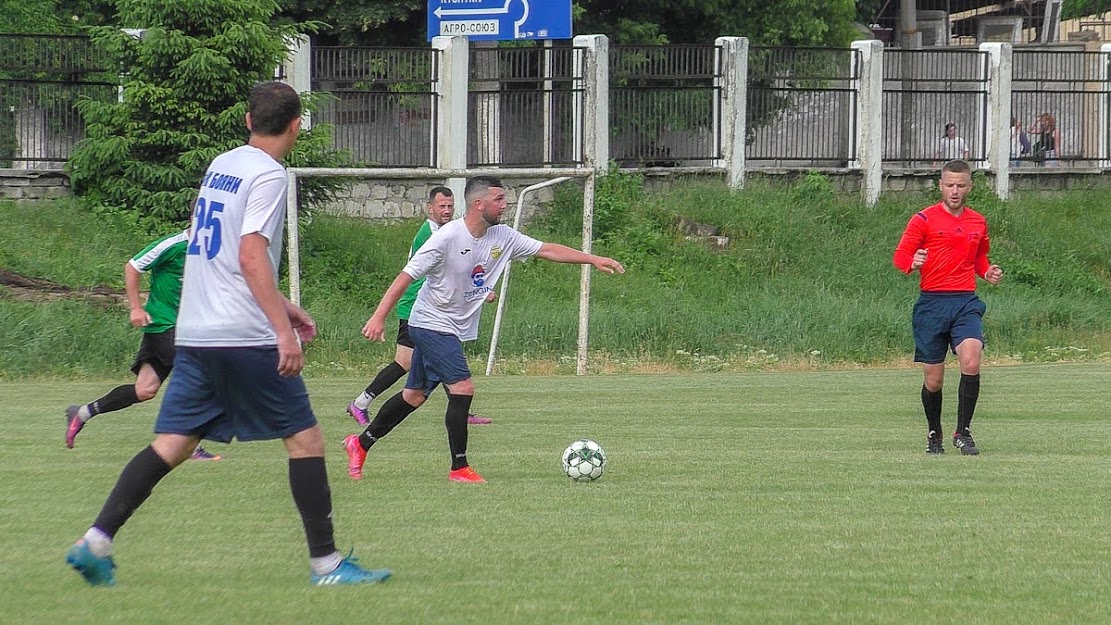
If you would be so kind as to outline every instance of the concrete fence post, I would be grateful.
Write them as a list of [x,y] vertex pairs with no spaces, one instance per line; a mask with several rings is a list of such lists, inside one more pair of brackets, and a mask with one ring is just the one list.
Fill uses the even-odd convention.
[[876,204],[881,193],[883,177],[882,162],[884,140],[882,107],[883,91],[883,43],[877,40],[865,40],[852,42],[852,49],[859,53],[859,78],[857,82],[857,114],[855,122],[856,132],[856,163],[862,173],[861,194],[865,205],[870,207]]
[[716,107],[715,123],[718,127],[717,137],[720,142],[718,152],[721,156],[716,165],[726,169],[726,183],[732,189],[744,188],[747,124],[747,88],[749,41],[743,37],[720,37],[715,40],[721,75],[716,80],[721,91],[720,107]]
[[996,195],[1005,201],[1009,196],[1009,173],[1011,162],[1010,148],[1013,56],[1011,43],[982,43],[979,49],[989,55],[987,109],[986,122],[986,155],[988,167],[994,174]]

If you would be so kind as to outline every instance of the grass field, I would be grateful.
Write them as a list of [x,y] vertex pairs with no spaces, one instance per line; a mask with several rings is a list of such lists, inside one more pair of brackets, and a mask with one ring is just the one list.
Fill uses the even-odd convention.
[[[220,463],[188,463],[167,478],[117,538],[118,587],[89,589],[63,562],[64,552],[91,522],[125,462],[146,443],[158,401],[92,420],[73,450],[63,448],[63,406],[97,397],[114,383],[0,383],[6,427],[0,458],[0,516],[5,577],[0,592],[4,623],[769,623],[1111,623],[1111,508],[1107,504],[1111,481],[1108,363],[987,368],[974,431],[984,453],[977,457],[925,456],[917,369],[777,373],[560,377],[498,377],[478,380],[477,411],[495,417],[495,425],[471,428],[471,461],[490,481],[484,485],[449,484],[440,394],[371,452],[363,482],[349,481],[338,440],[355,428],[341,410],[363,380],[309,379],[310,392],[328,438],[338,543],[355,549],[363,564],[392,567],[396,576],[383,587],[315,588],[308,586],[303,536],[287,487],[284,455],[278,442],[211,447],[227,455]],[[608,473],[596,484],[573,484],[561,475],[558,460],[563,446],[584,435],[600,441],[609,455]],[[951,370],[945,425],[954,422],[956,370]]]

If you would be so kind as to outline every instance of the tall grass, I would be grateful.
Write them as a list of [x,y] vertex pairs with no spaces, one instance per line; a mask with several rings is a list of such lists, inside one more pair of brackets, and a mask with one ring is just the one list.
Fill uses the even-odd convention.
[[[813,174],[788,187],[754,182],[741,192],[731,192],[717,183],[684,182],[647,193],[636,176],[616,175],[602,179],[597,207],[595,252],[619,258],[629,270],[623,276],[593,276],[590,343],[596,367],[626,371],[658,368],[734,370],[792,367],[822,367],[908,361],[912,348],[908,314],[918,291],[917,276],[904,276],[891,266],[891,253],[910,215],[936,200],[936,195],[888,193],[872,209],[836,194],[826,178]],[[987,216],[993,237],[992,259],[1008,273],[1002,286],[981,285],[981,297],[987,302],[986,331],[988,358],[1027,361],[1104,357],[1111,349],[1111,318],[1106,314],[1111,274],[1111,216],[1098,192],[1078,191],[1025,195],[1004,203],[993,198],[981,179],[970,204]],[[368,372],[393,356],[392,343],[367,343],[358,332],[403,263],[418,220],[388,224],[319,215],[303,231],[303,302],[318,320],[321,336],[309,349],[309,374]],[[146,242],[147,237],[63,202],[31,209],[0,205],[0,267],[71,284],[119,283],[122,263]],[[68,369],[89,375],[122,371],[134,355],[125,313],[94,310],[91,305],[12,303],[0,294],[0,340],[9,345],[36,334],[41,344],[0,354],[0,376],[52,375],[64,361]],[[502,372],[572,371],[576,343],[579,269],[532,259],[514,266],[498,355]],[[578,246],[581,222],[579,193],[571,186],[560,191],[552,208],[524,229],[534,237]],[[683,237],[673,226],[676,216],[715,226],[731,240],[724,253]],[[484,315],[482,339],[467,347],[475,361],[484,361],[494,314],[491,306]],[[78,342],[48,337],[81,337]]]

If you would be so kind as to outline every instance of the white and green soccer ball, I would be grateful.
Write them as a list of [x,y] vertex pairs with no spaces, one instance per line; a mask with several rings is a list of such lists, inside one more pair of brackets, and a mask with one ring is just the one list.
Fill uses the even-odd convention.
[[605,452],[599,444],[589,439],[581,439],[574,442],[565,449],[562,455],[562,466],[566,475],[574,481],[594,481],[601,477],[605,469],[607,460]]

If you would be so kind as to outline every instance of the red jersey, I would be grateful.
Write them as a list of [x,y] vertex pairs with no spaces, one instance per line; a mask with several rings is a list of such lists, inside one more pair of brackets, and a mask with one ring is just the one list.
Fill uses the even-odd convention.
[[927,249],[926,261],[919,269],[921,290],[947,292],[976,291],[976,276],[983,277],[989,267],[988,254],[990,243],[986,220],[982,215],[965,206],[958,218],[947,211],[942,203],[938,203],[915,214],[910,220],[894,252],[893,261],[897,268],[905,273],[910,274],[914,255],[918,249]]

